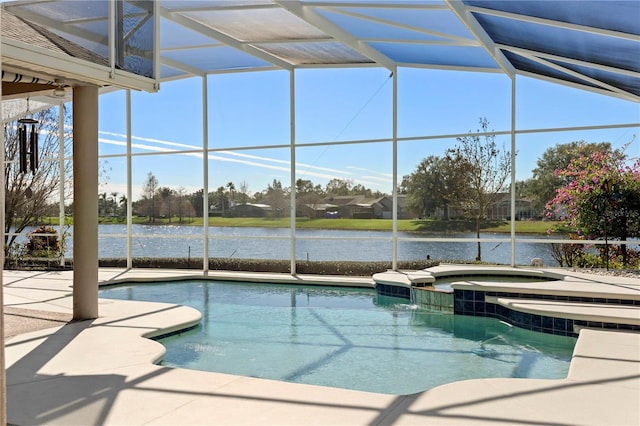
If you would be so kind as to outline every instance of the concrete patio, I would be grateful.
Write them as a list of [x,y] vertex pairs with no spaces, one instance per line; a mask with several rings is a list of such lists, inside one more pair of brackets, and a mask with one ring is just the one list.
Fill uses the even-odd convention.
[[[582,329],[578,339],[567,378],[559,380],[520,379],[482,379],[452,383],[412,395],[394,396],[171,368],[155,365],[165,351],[161,344],[147,338],[188,327],[199,322],[201,313],[187,307],[158,303],[99,300],[100,317],[92,321],[69,322],[72,310],[72,272],[4,271],[5,332],[9,337],[6,343],[8,423],[19,425],[42,424],[97,424],[124,425],[161,424],[348,424],[352,425],[381,424],[407,425],[412,424],[593,424],[638,425],[640,419],[640,333]],[[266,274],[243,274],[212,271],[208,275],[228,279],[333,284],[349,281],[349,285],[372,286],[368,278],[313,277]],[[201,276],[187,271],[99,269],[100,283],[126,281],[156,281]],[[617,292],[640,292],[639,279],[574,273],[564,285],[573,286],[580,282]],[[614,315],[636,322],[640,319],[640,309],[626,307]]]

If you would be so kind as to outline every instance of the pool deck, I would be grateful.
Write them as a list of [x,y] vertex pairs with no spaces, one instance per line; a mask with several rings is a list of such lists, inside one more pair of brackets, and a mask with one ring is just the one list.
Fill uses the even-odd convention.
[[[100,318],[91,321],[67,322],[72,310],[72,272],[4,271],[5,333],[11,336],[6,342],[8,422],[17,425],[46,424],[120,425],[164,424],[197,425],[263,424],[268,425],[456,425],[487,424],[640,425],[640,333],[581,329],[567,378],[556,380],[524,379],[481,379],[451,383],[413,395],[395,396],[164,367],[153,364],[165,353],[162,345],[146,338],[180,329],[199,322],[201,314],[192,308],[168,304],[100,299]],[[582,291],[640,299],[640,279],[569,272],[570,278],[553,284],[560,291],[575,291],[578,285]],[[222,279],[323,284],[333,285],[348,280],[350,285],[372,286],[372,280],[365,278],[323,277],[230,273],[211,271],[208,275]],[[203,277],[190,271],[146,269],[131,270],[99,269],[100,283],[127,281],[159,281],[166,278]],[[628,321],[640,321],[640,307],[609,308],[608,316]],[[562,311],[562,304],[554,303],[552,307],[529,307]],[[14,318],[7,322],[7,312]]]

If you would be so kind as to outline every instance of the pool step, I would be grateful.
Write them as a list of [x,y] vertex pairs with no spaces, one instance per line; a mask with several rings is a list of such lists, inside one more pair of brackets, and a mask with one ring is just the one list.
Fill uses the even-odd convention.
[[[581,328],[589,327],[630,330],[640,330],[640,307],[636,306],[607,304],[528,299],[486,296],[485,303],[501,306],[508,309],[510,320],[524,323],[515,325],[531,328],[566,327],[568,332],[578,333]],[[545,325],[549,318],[555,319],[549,325]],[[563,325],[558,326],[558,319],[567,321],[561,321]]]
[[376,284],[383,284],[409,288],[413,286],[418,287],[423,287],[426,285],[430,285],[434,283],[436,279],[434,275],[427,271],[421,270],[401,271],[389,270],[384,272],[374,274],[372,277]]
[[562,318],[580,321],[616,324],[622,324],[640,327],[640,307],[627,305],[590,303],[547,300],[540,300],[517,298],[512,298],[489,296],[485,296],[485,302],[500,305],[511,310],[530,314],[556,318]]
[[580,332],[580,336],[575,346],[567,378],[571,380],[583,380],[595,383],[599,381],[611,383],[619,387],[628,387],[640,390],[640,380],[638,380],[640,372],[640,333],[626,332],[614,332],[590,329],[585,329]]

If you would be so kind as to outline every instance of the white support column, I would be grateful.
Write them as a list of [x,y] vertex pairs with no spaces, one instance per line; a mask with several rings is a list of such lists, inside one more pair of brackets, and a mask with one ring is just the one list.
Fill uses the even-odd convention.
[[[62,100],[58,106],[59,111],[58,118],[58,126],[59,152],[58,156],[59,170],[59,240],[64,242],[65,234],[64,236],[65,218],[65,193],[64,189],[65,185],[65,161],[64,118],[64,103]],[[60,266],[64,268],[65,262],[65,256],[63,251],[60,258]]]
[[132,212],[132,198],[133,194],[132,185],[132,146],[131,113],[131,93],[128,88],[126,91],[125,107],[126,113],[126,156],[127,192],[127,223],[127,269],[133,269],[132,259],[133,255],[132,250],[133,243],[132,238],[133,231],[132,224],[133,217]]
[[398,132],[397,125],[397,82],[398,78],[397,74],[398,70],[396,66],[393,70],[393,109],[392,150],[393,171],[392,174],[393,185],[392,192],[392,270],[398,270],[397,261],[398,254],[397,251],[397,233],[398,229],[397,222],[398,205],[397,182],[398,178],[397,165],[398,158],[397,151],[397,136]]
[[208,166],[208,151],[209,147],[208,142],[208,88],[207,75],[205,74],[202,78],[202,109],[203,121],[202,125],[203,149],[203,236],[204,240],[203,255],[203,273],[208,275],[209,267],[209,214],[208,181],[209,177]]
[[295,191],[296,187],[295,183],[296,179],[296,149],[295,145],[296,143],[295,124],[296,120],[295,109],[295,70],[291,70],[290,73],[290,179],[291,183],[290,234],[290,263],[291,275],[296,275],[296,195]]
[[510,221],[511,229],[511,267],[515,267],[515,219],[516,197],[516,118],[516,76],[512,74],[511,79],[511,154],[511,201],[511,223]]
[[73,88],[73,137],[74,203],[74,236],[73,259],[74,263],[73,278],[73,318],[77,320],[92,319],[98,317],[98,88],[94,86],[79,86]]

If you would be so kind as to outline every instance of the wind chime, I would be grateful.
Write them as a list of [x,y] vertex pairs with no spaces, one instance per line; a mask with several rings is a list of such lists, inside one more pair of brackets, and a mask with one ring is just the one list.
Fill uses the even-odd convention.
[[[34,175],[38,165],[38,132],[35,125],[39,123],[39,121],[33,118],[26,117],[18,120],[19,161],[20,169],[20,173],[25,173],[30,170]],[[29,101],[27,98],[27,115],[29,112]]]

